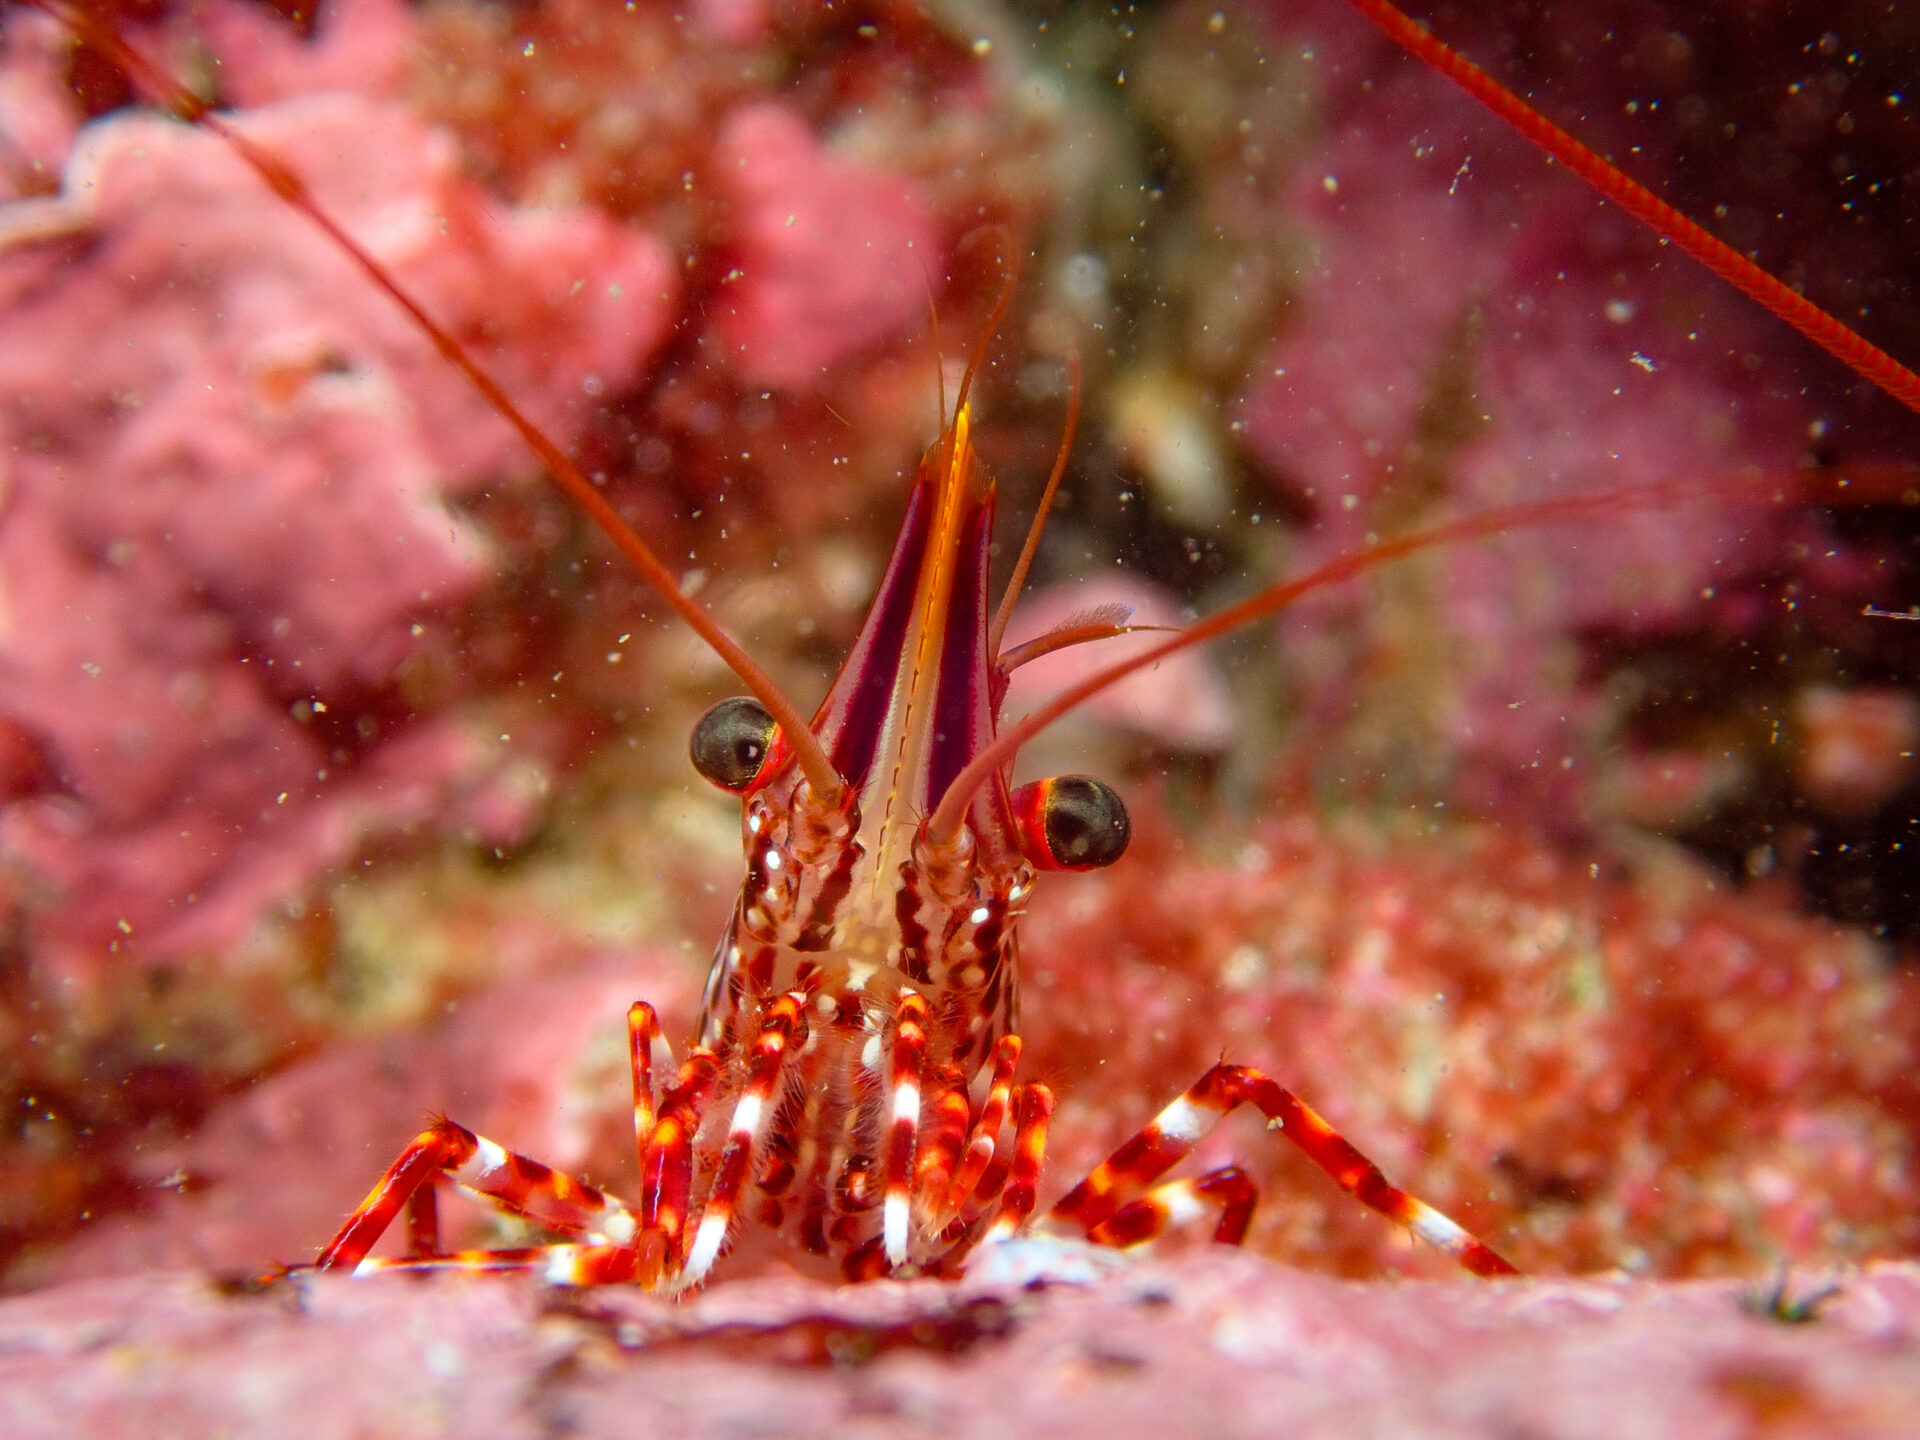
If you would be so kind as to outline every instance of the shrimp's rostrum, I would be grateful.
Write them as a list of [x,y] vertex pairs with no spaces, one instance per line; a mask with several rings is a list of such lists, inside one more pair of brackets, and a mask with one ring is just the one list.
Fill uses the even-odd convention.
[[[506,20],[438,11],[436,44],[492,46],[474,66],[494,83],[518,66],[542,77],[526,103],[554,146],[543,159],[514,128],[479,113],[498,83],[438,91],[437,112],[463,125],[470,160],[519,199],[595,200],[622,221],[565,242],[612,309],[583,315],[563,289],[538,295],[430,294],[459,334],[589,355],[596,373],[576,392],[570,375],[534,401],[566,438],[540,455],[688,623],[711,626],[681,571],[726,553],[727,527],[849,550],[798,481],[875,465],[911,426],[899,413],[932,384],[933,361],[895,353],[925,305],[918,257],[974,339],[995,247],[951,241],[990,197],[1013,240],[1039,240],[1041,297],[1008,347],[1087,351],[1093,429],[1109,469],[1126,468],[1130,527],[1163,579],[1170,555],[1189,554],[1217,596],[1260,589],[1236,565],[1278,567],[1274,545],[1330,567],[1327,584],[1384,562],[1351,557],[1395,536],[1434,529],[1418,549],[1503,528],[1447,528],[1456,516],[1519,500],[1506,522],[1539,543],[1510,569],[1435,551],[1440,580],[1416,567],[1383,581],[1352,680],[1334,683],[1298,719],[1286,790],[1344,792],[1423,811],[1452,795],[1502,814],[1517,793],[1549,829],[1579,830],[1600,785],[1587,781],[1581,734],[1598,726],[1592,691],[1500,689],[1568,669],[1568,649],[1552,647],[1583,626],[1634,644],[1692,621],[1717,589],[1730,614],[1754,571],[1714,557],[1746,544],[1782,555],[1817,533],[1784,511],[1686,512],[1684,536],[1667,501],[1616,492],[1789,472],[1829,408],[1782,397],[1768,363],[1750,392],[1737,358],[1702,365],[1670,333],[1679,285],[1626,277],[1637,242],[1535,235],[1509,253],[1487,238],[1519,221],[1497,201],[1481,230],[1445,185],[1417,201],[1386,201],[1368,187],[1402,145],[1357,133],[1329,145],[1325,175],[1284,177],[1272,109],[1292,103],[1236,71],[1246,56],[1204,38],[1267,24],[1259,15],[1173,6],[1134,75],[1169,153],[1147,158],[1199,178],[1176,225],[1214,232],[1178,244],[1153,219],[1166,188],[1142,183],[1137,241],[1183,281],[1118,343],[1126,250],[1084,217],[1053,217],[1024,140],[1084,99],[1087,32],[1023,79],[1024,118],[970,110],[947,92],[976,63],[1001,86],[1005,35],[984,47],[814,17],[794,34],[692,32],[644,15],[580,73],[636,61],[653,66],[623,126],[571,101],[546,66],[567,32],[617,33],[621,7],[552,5]],[[1294,1075],[1284,1054],[1206,1071],[1049,1208],[1041,1208],[1047,1140],[1059,1091],[1065,1109],[1098,1107],[1109,1145],[1140,1123],[1139,1093],[1151,1088],[1118,1066],[1039,1059],[1025,1041],[1071,1028],[1030,992],[1021,1011],[1019,933],[1036,888],[1081,883],[1127,888],[1127,908],[1157,877],[1124,861],[1127,817],[1112,788],[1076,775],[1016,784],[1012,741],[999,741],[1009,655],[997,609],[995,491],[980,451],[998,412],[1028,429],[1064,395],[1063,366],[1031,365],[1018,388],[996,383],[984,339],[915,469],[896,538],[849,656],[809,718],[742,654],[727,654],[757,699],[723,702],[696,728],[696,768],[739,797],[745,874],[685,1046],[662,1044],[660,1015],[637,1002],[626,1020],[639,1183],[603,1189],[514,1152],[517,1137],[436,1119],[403,1152],[318,1258],[317,1268],[532,1270],[558,1282],[630,1281],[675,1292],[705,1283],[749,1229],[855,1277],[956,1273],[981,1246],[1036,1230],[1137,1245],[1197,1221],[1237,1244],[1249,1232],[1257,1186],[1206,1152],[1194,1179],[1168,1178],[1226,1114],[1247,1105],[1267,1121],[1242,1148],[1292,1142],[1343,1190],[1480,1275],[1511,1267],[1447,1216],[1400,1189],[1268,1070]],[[1417,1061],[1376,1075],[1380,1054],[1358,1045],[1344,1086],[1392,1089],[1395,1109],[1359,1110],[1340,1093],[1320,1097],[1350,1132],[1415,1168],[1413,1115],[1429,1137],[1449,1066],[1444,1038],[1409,1046]],[[1447,104],[1399,70],[1377,88],[1417,131],[1410,165],[1439,165],[1466,194],[1502,161],[1499,138],[1464,143],[1427,133]],[[330,352],[325,336],[248,372],[269,402],[323,394],[348,409],[359,356]],[[436,1192],[450,1185],[558,1237],[522,1248],[442,1251]],[[1400,216],[1458,288],[1401,289],[1402,241],[1374,244],[1386,277],[1366,283],[1344,268],[1353,215]],[[1539,1197],[1585,1184],[1571,1159],[1564,1180],[1538,1144],[1506,1130],[1487,1181],[1503,1223]],[[803,270],[832,247],[807,248],[835,205],[909,282],[862,290],[848,276]],[[1384,884],[1336,961],[1366,985],[1414,926],[1396,909],[1419,906]],[[1146,1051],[1145,1035],[1195,1029],[1132,989],[1097,998],[1138,1032],[1077,1042],[1105,1060]],[[158,952],[205,943],[210,924],[168,931],[176,905],[151,920],[77,920],[60,941],[77,955],[130,929]],[[1274,274],[1289,243],[1325,247],[1316,262],[1328,286],[1368,290],[1353,312],[1376,322],[1364,332],[1309,289],[1284,297]],[[1336,89],[1345,62],[1285,17],[1259,59]],[[258,618],[249,659],[324,670],[303,628],[325,609]],[[1290,961],[1273,933],[1249,933],[1221,961],[1223,1004]],[[1592,403],[1577,417],[1535,424],[1546,353],[1588,374]],[[991,184],[899,146],[888,127],[933,114],[942,145],[976,147]],[[471,551],[442,553],[441,588],[419,613],[440,624],[485,584]],[[1411,1033],[1449,1018],[1489,1022],[1472,989],[1433,997],[1435,1019],[1392,998],[1383,1024]],[[1301,200],[1309,240],[1277,241],[1235,209]],[[1617,543],[1529,528],[1581,517],[1568,493],[1607,488],[1591,531],[1640,534]],[[856,464],[827,470],[845,413],[889,412],[880,442],[846,442]],[[767,65],[784,44],[838,83],[776,92]],[[376,677],[270,694],[334,717]],[[370,730],[336,745],[384,796],[407,756],[385,770]],[[1210,119],[1205,105],[1175,103],[1183,80],[1269,109]],[[1181,866],[1166,821],[1143,815],[1143,841],[1162,876]],[[358,11],[322,9],[312,57],[346,45]],[[468,411],[437,398],[447,449],[482,448]],[[1325,664],[1333,601],[1302,623],[1303,667]],[[450,231],[508,249],[459,200],[444,201]],[[799,202],[757,187],[784,165],[808,177]],[[1371,368],[1391,378],[1358,400],[1331,376]],[[1500,283],[1557,271],[1561,291],[1498,292]],[[219,19],[259,60],[258,16]],[[302,807],[300,788],[274,772],[266,806]],[[1554,911],[1514,943],[1554,952]],[[1488,617],[1510,603],[1539,601],[1539,624]],[[1613,295],[1604,311],[1559,308],[1566,292]],[[1100,954],[1040,958],[1041,983]],[[1605,795],[1641,785],[1646,775],[1615,762]],[[208,890],[230,874],[210,861],[179,882]],[[1271,833],[1236,862],[1256,874],[1276,846]],[[481,354],[519,380],[545,361]],[[1075,881],[1042,873],[1121,864],[1112,877]],[[1253,500],[1248,467],[1287,475]],[[583,404],[609,389],[634,397],[615,412]],[[1646,423],[1601,439],[1596,414]],[[1283,542],[1273,515],[1316,518]],[[326,754],[294,754],[286,770],[327,769]],[[1396,702],[1420,692],[1432,703],[1410,722]],[[1129,27],[1104,63],[1126,73]],[[374,1253],[397,1221],[406,1253]],[[866,95],[883,119],[861,119],[846,94]],[[1290,307],[1289,328],[1264,332],[1258,320]],[[1213,1032],[1244,1034],[1247,1018],[1221,1015]],[[1846,593],[1893,606],[1911,598],[1879,591]],[[1296,990],[1320,958],[1294,955]],[[488,318],[488,300],[518,311],[511,324]],[[664,519],[669,490],[694,516]],[[393,694],[367,708],[383,717],[402,708]],[[1480,1189],[1429,1191],[1449,1206]],[[1738,310],[1711,290],[1699,310]],[[1096,616],[1082,640],[1120,626]]]

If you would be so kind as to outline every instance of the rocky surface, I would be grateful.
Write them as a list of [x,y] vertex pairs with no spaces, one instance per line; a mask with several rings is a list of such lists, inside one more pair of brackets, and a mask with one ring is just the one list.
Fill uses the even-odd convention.
[[1651,1284],[1619,1280],[1349,1284],[1287,1270],[1243,1254],[1204,1250],[1165,1261],[1130,1263],[1090,1285],[1024,1289],[993,1279],[826,1288],[781,1277],[732,1284],[680,1305],[624,1291],[560,1292],[523,1284],[308,1281],[245,1294],[187,1274],[73,1284],[0,1304],[0,1405],[17,1440],[101,1435],[194,1436],[548,1436],[1081,1436],[1106,1432],[1176,1437],[1393,1435],[1583,1437],[1906,1436],[1920,1407],[1920,1266],[1887,1264],[1839,1277],[1787,1276],[1783,1291],[1737,1282]]

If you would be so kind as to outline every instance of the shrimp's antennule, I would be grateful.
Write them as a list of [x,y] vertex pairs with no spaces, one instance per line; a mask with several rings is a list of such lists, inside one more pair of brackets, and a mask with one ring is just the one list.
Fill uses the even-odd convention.
[[1037,506],[1025,540],[991,624],[989,635],[989,651],[998,657],[1002,640],[1037,550],[1039,541],[1071,453],[1080,408],[1082,381],[1080,357],[1076,349],[1067,355],[1069,378],[1067,414],[1054,464]]
[[1001,291],[970,356],[957,394],[954,413],[955,417],[966,409],[975,377],[985,360],[986,354],[1009,309],[1020,278],[1019,256],[1013,248],[1010,235],[1002,226],[993,225],[971,233],[960,242],[963,246],[975,236],[985,234],[993,236],[999,245],[1005,272]]

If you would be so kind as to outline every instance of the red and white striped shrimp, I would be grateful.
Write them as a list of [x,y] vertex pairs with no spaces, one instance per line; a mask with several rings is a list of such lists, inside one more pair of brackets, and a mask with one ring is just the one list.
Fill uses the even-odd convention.
[[[1012,753],[1045,719],[994,737],[1004,677],[987,579],[994,499],[974,444],[967,385],[944,432],[922,461],[881,590],[847,664],[811,722],[722,633],[558,449],[494,394],[551,470],[655,586],[750,685],[761,708],[716,710],[695,742],[708,777],[743,794],[747,881],[716,956],[698,1029],[677,1072],[654,1083],[655,1013],[642,1003],[628,1017],[642,1193],[636,1208],[446,1120],[416,1139],[321,1255],[319,1268],[528,1269],[571,1283],[624,1279],[675,1290],[703,1283],[741,1224],[764,1224],[856,1276],[953,1271],[978,1244],[1025,1230],[1032,1218],[1052,1099],[1045,1084],[1019,1081],[1014,933],[1036,871],[1112,862],[1125,822],[1108,790],[1073,780],[1010,788]],[[1212,1213],[1218,1240],[1239,1240],[1254,1202],[1251,1182],[1231,1168],[1188,1181],[1163,1179],[1225,1112],[1250,1103],[1353,1195],[1481,1274],[1510,1273],[1507,1262],[1451,1221],[1396,1187],[1292,1094],[1257,1069],[1217,1065],[1048,1212],[1047,1220],[1103,1244],[1139,1244],[1173,1224]],[[1416,548],[1663,500],[1614,496],[1504,510],[1377,547],[1208,620],[1167,652],[1274,612],[1297,594]],[[445,1180],[565,1237],[531,1250],[439,1254],[432,1197]],[[369,1255],[381,1232],[405,1214],[412,1253],[390,1261]],[[299,180],[257,149],[252,156],[281,194],[311,209]],[[1117,678],[1111,671],[1062,698],[1057,710]],[[487,383],[458,347],[433,330],[449,357]],[[209,121],[181,91],[167,93],[179,112]]]
[[[679,1289],[704,1282],[742,1218],[785,1232],[802,1251],[834,1257],[848,1278],[955,1271],[973,1247],[1021,1232],[1032,1213],[1053,1097],[1042,1082],[1018,1083],[1016,926],[1039,870],[1091,869],[1119,860],[1129,835],[1125,809],[1108,786],[1075,775],[1008,789],[1009,746],[995,747],[997,699],[1005,687],[987,581],[995,494],[973,447],[966,382],[950,426],[921,463],[887,573],[854,649],[809,728],[790,731],[759,700],[722,702],[695,731],[694,760],[710,780],[743,794],[747,879],[714,961],[695,1042],[670,1085],[656,1097],[649,1064],[658,1024],[651,1006],[635,1004],[629,1022],[643,1193],[638,1211],[446,1120],[417,1137],[317,1261],[319,1269],[531,1269],[567,1284],[628,1280]],[[1511,1265],[1444,1215],[1398,1188],[1298,1098],[1257,1069],[1218,1064],[1052,1208],[1046,1219],[1105,1244],[1140,1244],[1174,1224],[1216,1211],[1215,1239],[1239,1242],[1257,1197],[1236,1168],[1163,1183],[1164,1176],[1231,1110],[1249,1103],[1354,1196],[1480,1274],[1514,1274]],[[438,1255],[431,1186],[441,1178],[572,1238],[529,1250]],[[406,1210],[416,1253],[390,1260],[369,1258],[370,1246]]]

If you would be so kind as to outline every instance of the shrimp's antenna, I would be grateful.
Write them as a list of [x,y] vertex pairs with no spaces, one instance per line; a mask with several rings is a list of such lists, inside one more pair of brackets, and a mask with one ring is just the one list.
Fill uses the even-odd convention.
[[931,276],[922,264],[921,272],[929,310],[930,335],[936,368],[937,417],[940,431],[944,432],[947,422],[944,392],[944,364],[942,353],[938,307],[933,290]]
[[1545,153],[1630,214],[1844,364],[1915,412],[1920,414],[1920,376],[1840,322],[1619,169],[1386,0],[1348,0],[1352,7],[1432,70],[1448,78]]

